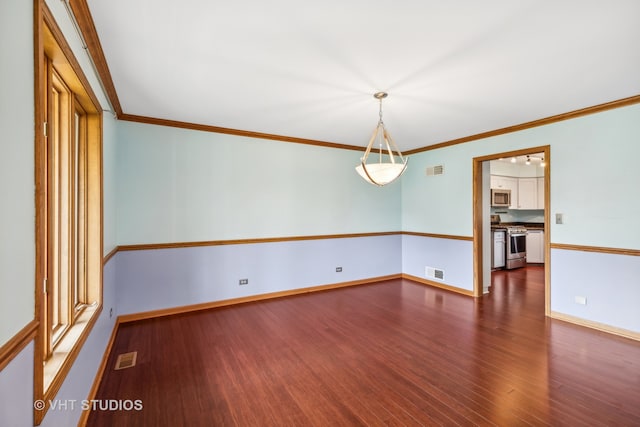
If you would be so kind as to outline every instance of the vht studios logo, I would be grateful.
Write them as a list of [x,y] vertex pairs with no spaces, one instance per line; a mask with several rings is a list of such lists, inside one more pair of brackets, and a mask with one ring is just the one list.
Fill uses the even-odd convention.
[[105,411],[139,411],[143,409],[143,405],[142,400],[126,400],[104,399],[81,400],[69,399],[64,400],[50,400],[46,401],[42,400],[36,400],[33,407],[37,410],[41,410],[45,409],[48,402],[50,410],[60,410],[58,411],[74,410],[78,408],[82,410]]

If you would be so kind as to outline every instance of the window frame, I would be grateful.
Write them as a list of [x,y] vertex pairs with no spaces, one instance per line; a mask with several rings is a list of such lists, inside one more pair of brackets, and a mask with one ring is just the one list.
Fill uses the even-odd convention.
[[34,404],[34,424],[39,425],[46,414],[50,402],[54,399],[102,310],[103,196],[102,167],[102,108],[79,64],[44,0],[34,0],[35,167],[36,249],[35,317],[38,322],[34,355],[34,399],[46,402],[44,408]]
[[47,153],[47,237],[47,263],[44,310],[43,319],[46,333],[43,358],[49,359],[85,309],[93,304],[89,299],[87,271],[86,266],[87,230],[87,155],[90,143],[87,130],[87,114],[77,98],[54,67],[48,57],[44,56],[47,72],[47,87],[46,94],[50,97],[46,103],[45,117],[46,129],[45,137]]

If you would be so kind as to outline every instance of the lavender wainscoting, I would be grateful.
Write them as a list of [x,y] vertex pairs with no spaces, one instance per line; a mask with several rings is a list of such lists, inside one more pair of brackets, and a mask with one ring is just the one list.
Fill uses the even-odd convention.
[[[366,279],[402,273],[402,235],[390,235],[309,240],[160,249],[121,251],[117,254],[117,298],[118,314],[123,315],[205,303],[249,296]],[[239,285],[239,279],[248,279],[248,285]],[[336,272],[336,267],[342,267],[342,272]]]

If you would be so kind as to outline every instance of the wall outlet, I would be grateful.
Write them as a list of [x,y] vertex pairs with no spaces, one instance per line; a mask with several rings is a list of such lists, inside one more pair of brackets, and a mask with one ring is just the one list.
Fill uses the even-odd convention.
[[338,272],[342,272],[342,267],[336,267],[336,270],[334,271]]
[[240,279],[239,281],[239,285],[247,285],[248,283],[248,279]]
[[111,319],[113,315],[113,308],[110,308],[109,315]]
[[575,296],[574,299],[575,303],[581,305],[586,305],[587,303],[587,298],[584,296]]

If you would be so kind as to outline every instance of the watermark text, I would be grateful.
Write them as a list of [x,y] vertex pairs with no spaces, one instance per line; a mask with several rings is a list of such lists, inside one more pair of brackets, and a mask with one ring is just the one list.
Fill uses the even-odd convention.
[[52,400],[36,400],[33,407],[37,410],[43,410],[48,406],[50,410],[58,411],[77,410],[75,409],[98,411],[139,411],[143,409],[143,402],[139,399],[135,400],[125,399],[95,399],[87,400],[65,399],[56,399]]

